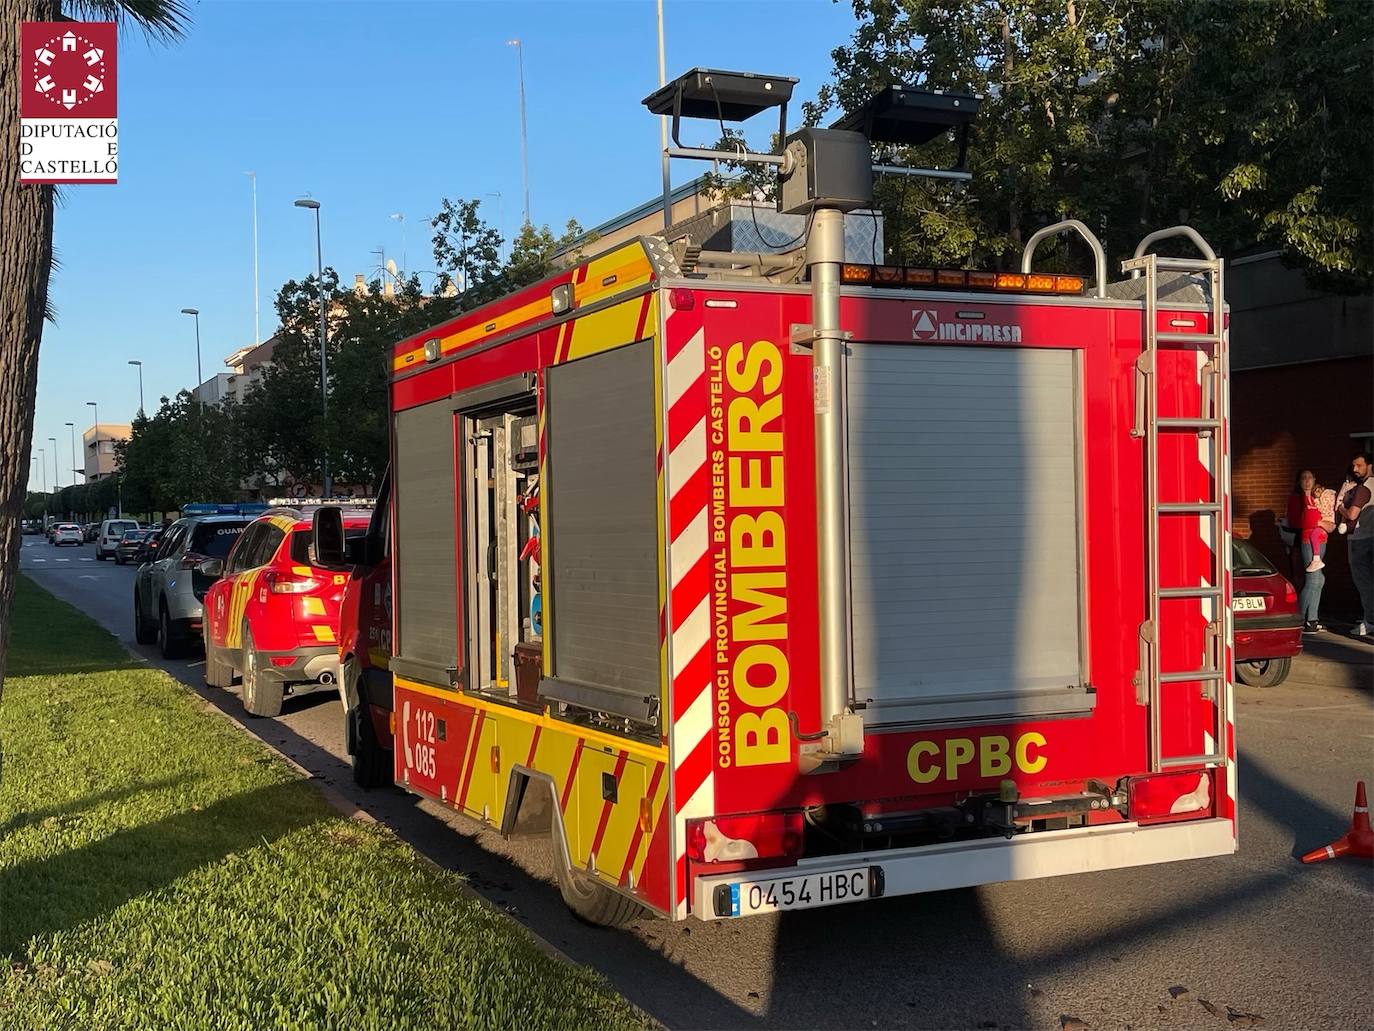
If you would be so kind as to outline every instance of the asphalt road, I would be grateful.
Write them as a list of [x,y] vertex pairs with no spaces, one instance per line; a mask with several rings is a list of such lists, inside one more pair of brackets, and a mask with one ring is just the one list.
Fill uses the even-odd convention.
[[200,660],[167,663],[131,639],[132,568],[93,561],[93,547],[55,549],[37,537],[25,539],[21,567],[43,586],[87,612],[134,650],[289,755],[442,866],[461,872],[477,890],[574,959],[597,968],[632,1002],[671,1027],[1055,1027],[1071,1016],[1094,1028],[1258,1026],[1236,1014],[1259,1014],[1268,1028],[1374,1028],[1374,869],[1354,859],[1303,867],[1297,856],[1342,834],[1349,823],[1356,779],[1374,780],[1374,648],[1331,637],[1298,660],[1290,680],[1274,690],[1238,688],[1237,716],[1240,753],[1241,849],[1238,856],[948,892],[715,924],[645,921],[622,933],[587,928],[568,916],[553,885],[545,846],[536,838],[509,842],[463,817],[396,791],[358,792],[344,762],[340,707],[333,691],[291,699],[277,721],[245,718],[236,691],[205,690]]

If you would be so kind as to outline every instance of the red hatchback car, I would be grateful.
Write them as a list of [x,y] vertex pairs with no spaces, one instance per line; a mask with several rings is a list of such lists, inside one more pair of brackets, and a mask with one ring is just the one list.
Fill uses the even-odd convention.
[[[310,562],[311,521],[296,509],[270,509],[247,526],[225,560],[212,559],[201,565],[201,572],[218,577],[205,597],[203,625],[207,684],[227,688],[236,672],[242,676],[242,701],[250,715],[270,717],[280,715],[284,695],[336,684],[339,674],[338,636],[341,598],[348,578],[348,570],[318,567]],[[368,513],[347,513],[344,529],[349,537],[366,534]]]
[[1233,538],[1232,558],[1233,578],[1234,651],[1236,677],[1244,684],[1259,687],[1275,687],[1289,675],[1292,660],[1302,649],[1302,624],[1298,612],[1296,591],[1291,583],[1276,570],[1266,557],[1247,541]]

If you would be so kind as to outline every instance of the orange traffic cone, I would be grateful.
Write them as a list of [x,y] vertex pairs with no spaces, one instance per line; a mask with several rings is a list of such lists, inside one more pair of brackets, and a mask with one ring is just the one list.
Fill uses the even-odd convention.
[[1357,783],[1356,798],[1351,829],[1343,836],[1332,843],[1307,853],[1302,858],[1303,863],[1318,862],[1348,854],[1368,859],[1374,859],[1374,831],[1371,827],[1365,784],[1361,780]]

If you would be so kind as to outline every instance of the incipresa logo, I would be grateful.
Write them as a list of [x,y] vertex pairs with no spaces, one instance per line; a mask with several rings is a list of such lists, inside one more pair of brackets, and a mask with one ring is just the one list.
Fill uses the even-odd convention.
[[912,311],[912,337],[917,340],[935,340],[957,342],[981,342],[1020,343],[1022,339],[1020,325],[992,323],[981,321],[941,321],[937,310],[917,309]]

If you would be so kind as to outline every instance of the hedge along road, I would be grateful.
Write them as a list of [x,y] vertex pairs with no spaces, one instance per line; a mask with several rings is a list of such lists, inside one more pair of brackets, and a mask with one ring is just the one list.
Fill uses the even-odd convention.
[[39,538],[26,538],[22,567],[42,585],[82,608],[134,650],[165,669],[378,819],[436,863],[464,873],[481,893],[577,961],[596,967],[632,1002],[671,1027],[907,1027],[1050,1026],[1071,1015],[1093,1026],[1237,1026],[1227,1012],[1261,1015],[1268,1026],[1362,1027],[1374,1002],[1374,935],[1369,926],[1374,872],[1353,862],[1300,867],[1296,856],[1343,833],[1348,825],[1356,778],[1374,782],[1374,688],[1368,676],[1337,681],[1319,664],[1299,659],[1288,683],[1270,690],[1238,688],[1242,852],[1234,857],[973,889],[714,924],[646,920],[621,933],[587,928],[569,917],[553,885],[547,850],[541,839],[504,840],[474,822],[398,791],[360,792],[353,787],[344,755],[340,707],[332,691],[290,700],[280,720],[246,719],[236,693],[203,688],[201,661],[162,663],[151,649],[132,644],[132,569],[90,561],[92,548],[54,550]]

